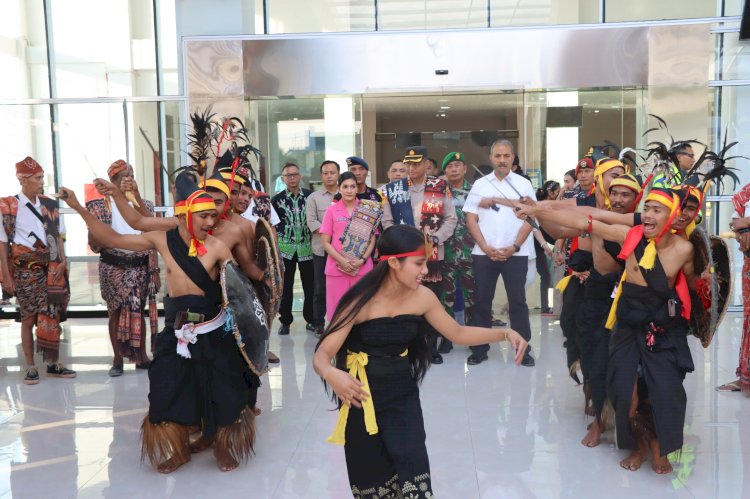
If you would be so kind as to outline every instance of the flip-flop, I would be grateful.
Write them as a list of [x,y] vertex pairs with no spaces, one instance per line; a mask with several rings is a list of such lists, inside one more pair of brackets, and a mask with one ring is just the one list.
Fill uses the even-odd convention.
[[716,391],[723,392],[740,392],[741,390],[741,386],[739,382],[737,381],[732,381],[734,382],[727,383],[723,385],[716,387]]

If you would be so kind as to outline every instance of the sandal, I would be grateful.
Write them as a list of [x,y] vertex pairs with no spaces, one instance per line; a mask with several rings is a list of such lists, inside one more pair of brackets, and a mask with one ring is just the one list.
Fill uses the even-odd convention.
[[720,386],[716,387],[716,391],[723,392],[741,392],[741,382],[738,380],[732,382],[724,384]]

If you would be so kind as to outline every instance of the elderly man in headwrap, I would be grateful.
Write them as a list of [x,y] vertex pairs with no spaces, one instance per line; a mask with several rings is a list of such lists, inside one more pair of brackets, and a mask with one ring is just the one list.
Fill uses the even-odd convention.
[[21,185],[21,191],[17,195],[0,198],[0,211],[3,219],[0,228],[0,256],[3,260],[3,286],[7,293],[16,294],[21,316],[22,343],[25,359],[25,384],[33,385],[39,383],[39,375],[33,359],[34,349],[33,328],[36,324],[37,351],[42,353],[47,366],[46,372],[49,377],[75,378],[76,373],[59,362],[60,323],[64,318],[69,298],[69,287],[63,237],[65,230],[56,201],[42,195],[44,184],[44,171],[37,161],[29,156],[16,164],[16,175]]
[[[114,353],[114,360],[108,375],[115,377],[123,374],[123,357],[133,361],[137,369],[146,369],[149,365],[146,349],[146,340],[144,310],[148,300],[152,340],[158,332],[158,320],[156,308],[156,295],[160,286],[158,263],[156,252],[152,250],[135,252],[105,247],[89,234],[89,244],[93,252],[100,254],[99,273],[101,294],[107,305],[109,319],[108,324],[110,339]],[[132,166],[122,160],[116,160],[108,169],[109,180],[123,191],[130,193],[130,203],[142,216],[154,217],[154,206],[152,202],[141,199]],[[92,200],[86,203],[86,208],[100,221],[110,226],[119,234],[140,234],[141,232],[128,225],[112,199],[108,197]]]

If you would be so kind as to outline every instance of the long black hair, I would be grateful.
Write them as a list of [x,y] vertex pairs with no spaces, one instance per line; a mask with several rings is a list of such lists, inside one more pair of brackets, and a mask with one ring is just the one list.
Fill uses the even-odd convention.
[[[337,181],[338,186],[340,187],[342,183],[346,180],[354,180],[356,184],[356,177],[351,171],[347,171],[340,174]],[[338,201],[342,199],[342,195],[340,191],[333,197],[334,201]]]
[[[383,261],[376,264],[372,270],[365,275],[343,295],[338,304],[328,327],[323,334],[316,346],[316,351],[328,335],[353,321],[357,314],[380,289],[391,270],[387,261]],[[424,246],[424,235],[417,229],[411,226],[403,225],[394,225],[383,232],[377,243],[377,250],[379,255],[394,255],[415,251]],[[427,338],[428,331],[427,324],[423,323],[420,327],[420,334],[408,346],[408,357],[411,364],[411,371],[412,377],[416,382],[421,382],[430,364],[430,354]],[[345,370],[346,364],[346,341],[335,357],[335,365],[340,369]],[[386,310],[383,315],[388,315]],[[331,394],[334,399],[336,394]]]

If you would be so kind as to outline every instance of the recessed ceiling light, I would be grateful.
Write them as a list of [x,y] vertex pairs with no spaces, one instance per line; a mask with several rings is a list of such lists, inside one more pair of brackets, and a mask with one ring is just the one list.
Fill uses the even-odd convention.
[[440,109],[443,110],[447,110],[451,108],[450,106],[441,106]]
[[594,113],[598,113],[601,112],[597,109],[598,110],[594,110]]

